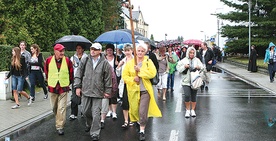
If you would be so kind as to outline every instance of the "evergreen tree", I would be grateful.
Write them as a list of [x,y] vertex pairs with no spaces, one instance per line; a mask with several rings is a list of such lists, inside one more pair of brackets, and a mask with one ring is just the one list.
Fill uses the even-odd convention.
[[[249,20],[249,12],[248,0],[239,0],[233,1],[225,0],[221,0],[224,4],[235,9],[235,10],[225,14],[217,14],[218,18],[232,22],[235,24],[227,25],[223,26],[221,30],[221,35],[228,38],[228,42],[225,45],[228,46],[227,51],[234,52],[244,53],[248,53],[249,39],[249,30],[248,26]],[[251,5],[251,45],[255,45],[259,55],[264,55],[264,50],[268,47],[268,43],[275,40],[276,20],[276,8],[275,6],[276,0],[252,0]]]

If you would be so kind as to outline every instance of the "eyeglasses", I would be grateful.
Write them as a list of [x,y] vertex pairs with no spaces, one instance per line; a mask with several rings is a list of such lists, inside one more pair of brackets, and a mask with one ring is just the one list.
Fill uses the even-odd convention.
[[100,49],[92,48],[89,49],[95,51],[100,51]]

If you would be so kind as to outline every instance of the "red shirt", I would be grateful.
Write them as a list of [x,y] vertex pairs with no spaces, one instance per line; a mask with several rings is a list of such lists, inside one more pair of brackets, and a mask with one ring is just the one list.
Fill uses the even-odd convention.
[[[56,87],[52,87],[48,86],[48,90],[49,92],[59,94],[70,91],[70,87],[68,86],[64,87],[60,87],[59,81],[56,85]],[[69,73],[70,85],[73,81],[73,67],[72,63],[68,57],[65,58],[67,63]],[[47,80],[48,78],[49,64],[53,56],[48,57],[45,61],[44,70],[46,77]],[[61,65],[62,59],[58,60],[60,61],[56,60],[56,62],[58,70],[60,69]]]

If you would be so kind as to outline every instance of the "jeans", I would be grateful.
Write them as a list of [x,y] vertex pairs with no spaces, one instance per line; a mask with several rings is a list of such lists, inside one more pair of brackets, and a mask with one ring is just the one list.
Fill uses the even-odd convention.
[[273,64],[268,64],[268,70],[270,78],[270,81],[273,81],[275,76],[275,72],[273,70]]
[[41,71],[31,71],[30,75],[29,73],[29,78],[31,85],[30,91],[30,95],[33,97],[35,97],[35,91],[36,81],[38,80],[39,83],[42,88],[43,88],[44,94],[47,94],[47,90],[45,84],[43,75]]
[[169,72],[167,80],[167,87],[169,90],[169,88],[173,89],[174,87],[174,79],[175,73],[174,71],[171,75]]
[[12,75],[12,90],[17,90],[19,94],[21,91],[23,91],[23,85],[25,80],[23,76],[18,76]]

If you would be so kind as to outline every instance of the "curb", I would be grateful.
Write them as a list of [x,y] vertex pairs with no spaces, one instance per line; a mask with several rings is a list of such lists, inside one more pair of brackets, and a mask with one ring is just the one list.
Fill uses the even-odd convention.
[[[11,128],[6,130],[0,134],[0,141],[5,141],[5,138],[8,137],[12,140],[18,137],[30,132],[33,129],[37,127],[42,123],[51,119],[54,118],[54,114],[53,114],[52,110],[51,110],[47,112],[29,120],[21,123]],[[67,109],[70,108],[70,101],[68,101],[67,105]]]

